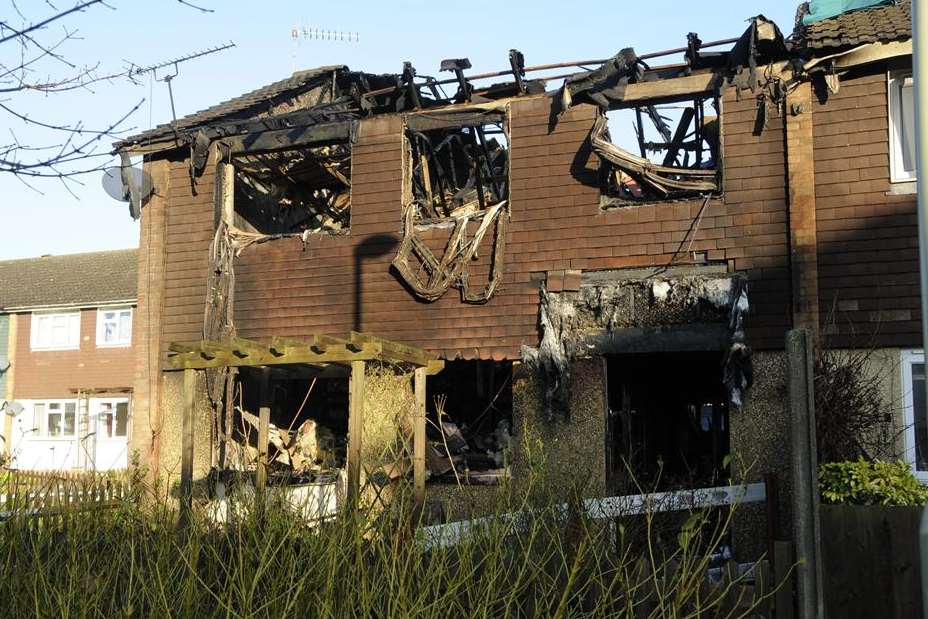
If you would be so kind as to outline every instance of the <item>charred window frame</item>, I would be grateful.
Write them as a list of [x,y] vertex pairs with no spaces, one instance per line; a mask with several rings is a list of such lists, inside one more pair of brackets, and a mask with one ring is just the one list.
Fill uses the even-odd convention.
[[416,114],[407,116],[405,132],[407,173],[406,186],[407,203],[415,209],[417,224],[434,223],[479,215],[509,200],[509,143],[508,112],[504,110],[477,110],[439,114]]
[[[617,109],[616,116],[631,116],[631,131],[614,141],[610,134],[609,117],[603,112],[596,119],[591,135],[592,148],[600,159],[601,206],[605,208],[692,198],[707,195],[720,195],[722,187],[721,102],[717,96],[711,95]],[[623,144],[635,149],[637,153],[624,149]],[[613,126],[612,130],[618,133],[623,127]]]
[[232,160],[235,170],[234,197],[235,227],[246,231],[268,235],[303,235],[309,233],[347,233],[350,227],[351,199],[351,144],[347,140],[298,148],[236,155]]

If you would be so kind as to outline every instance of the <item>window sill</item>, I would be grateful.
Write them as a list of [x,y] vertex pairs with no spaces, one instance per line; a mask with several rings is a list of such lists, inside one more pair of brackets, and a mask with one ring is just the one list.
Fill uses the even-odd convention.
[[885,195],[913,195],[917,193],[917,183],[914,179],[910,181],[896,181],[891,183],[890,191],[885,192]]
[[48,436],[33,437],[29,439],[31,442],[54,443],[58,443],[71,442],[77,439],[76,435],[74,436],[48,437]]
[[114,348],[127,348],[131,347],[131,343],[117,343],[109,344],[97,342],[96,347],[99,348],[105,348],[109,349]]
[[39,348],[30,347],[30,352],[49,352],[72,351],[80,350],[80,346],[74,346],[72,347],[48,348],[43,347]]

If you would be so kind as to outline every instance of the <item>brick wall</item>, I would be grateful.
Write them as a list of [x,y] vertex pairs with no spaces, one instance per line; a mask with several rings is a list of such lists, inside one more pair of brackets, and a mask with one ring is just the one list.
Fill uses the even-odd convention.
[[917,235],[916,195],[893,195],[889,164],[887,80],[884,66],[869,72],[843,78],[839,92],[829,96],[826,102],[816,101],[814,105],[814,133],[819,279],[821,320],[835,345],[859,345],[873,341],[880,346],[921,346]]
[[6,395],[8,377],[9,371],[8,364],[10,363],[9,346],[9,316],[4,314],[0,314],[0,398],[5,399]]
[[802,83],[787,95],[786,106],[787,174],[788,178],[790,234],[790,259],[792,274],[792,300],[793,326],[810,329],[814,334],[819,332],[819,305],[817,259],[817,233],[815,199],[815,180],[812,93],[811,83]]
[[161,328],[165,282],[165,269],[166,197],[170,193],[171,163],[165,160],[146,163],[146,170],[152,177],[154,186],[159,187],[159,194],[149,199],[142,210],[140,219],[138,304],[135,312],[133,340],[136,352],[134,370],[133,416],[131,446],[149,460],[150,470],[157,471],[159,438],[161,429],[160,396],[161,375],[160,371],[161,337]]
[[[433,304],[418,302],[388,270],[401,229],[402,138],[400,116],[383,116],[362,122],[352,161],[352,217],[350,235],[315,235],[305,245],[298,239],[279,240],[247,248],[236,261],[236,325],[242,337],[302,336],[315,332],[338,334],[356,329],[433,349],[446,356],[516,358],[521,344],[537,344],[538,291],[531,279],[532,273],[568,269],[587,270],[666,265],[680,248],[708,252],[710,260],[728,261],[751,277],[752,314],[749,320],[749,338],[756,347],[779,347],[790,324],[788,242],[783,130],[781,118],[772,117],[761,136],[752,135],[756,108],[750,96],[738,101],[733,94],[725,96],[723,118],[725,197],[709,201],[690,244],[687,235],[703,201],[670,202],[601,211],[596,176],[597,161],[589,149],[588,136],[596,110],[588,106],[573,107],[549,132],[550,98],[527,98],[511,102],[511,217],[502,287],[488,305],[464,305],[455,289]],[[213,172],[200,178],[196,195],[192,192],[186,162],[172,162],[167,193],[162,341],[195,341],[201,336],[209,244],[213,225]],[[491,240],[488,234],[471,278],[486,272]],[[425,234],[430,245],[441,250],[449,229],[437,229]]]
[[17,324],[14,395],[17,399],[73,397],[72,389],[85,388],[124,388],[133,386],[135,356],[133,347],[97,348],[96,343],[97,309],[81,310],[80,345],[78,350],[54,351],[31,351],[30,346],[32,314],[17,314]]
[[[675,255],[700,209],[701,202],[665,203],[601,211],[595,179],[597,163],[586,141],[595,110],[586,106],[573,107],[550,132],[550,98],[532,97],[511,102],[511,217],[502,287],[494,298],[484,306],[463,305],[455,289],[433,304],[419,303],[388,270],[401,228],[402,139],[399,115],[363,120],[353,158],[352,221],[349,236],[314,236],[305,245],[295,238],[249,247],[237,260],[236,324],[242,336],[260,338],[362,330],[434,349],[446,356],[517,357],[519,345],[537,343],[537,290],[532,273],[570,269],[590,270],[664,265]],[[835,345],[859,345],[855,332],[882,346],[918,346],[920,334],[915,195],[898,195],[889,180],[887,88],[884,66],[842,78],[840,91],[823,101],[813,96],[814,193],[820,321]],[[749,276],[752,311],[747,323],[749,340],[756,348],[778,348],[792,322],[784,119],[772,113],[762,134],[754,135],[755,99],[726,91],[723,102],[724,197],[709,202],[689,249],[707,251],[711,260],[726,261]],[[200,339],[207,274],[207,251],[213,227],[213,165],[192,190],[186,161],[172,161],[166,198],[162,343]],[[476,280],[488,270],[489,237],[472,269]],[[423,235],[432,247],[440,251],[450,231],[438,228]]]

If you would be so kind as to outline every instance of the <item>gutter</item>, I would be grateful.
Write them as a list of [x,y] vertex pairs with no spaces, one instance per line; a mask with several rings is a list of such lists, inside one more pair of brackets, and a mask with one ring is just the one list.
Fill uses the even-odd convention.
[[12,306],[0,308],[0,313],[18,313],[57,310],[66,310],[89,309],[132,306],[136,306],[139,299],[135,298],[111,300],[101,302],[71,303],[36,305]]

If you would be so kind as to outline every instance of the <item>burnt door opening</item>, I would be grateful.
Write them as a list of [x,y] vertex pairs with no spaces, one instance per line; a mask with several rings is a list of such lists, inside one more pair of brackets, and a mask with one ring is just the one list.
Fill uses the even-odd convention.
[[729,453],[729,420],[727,392],[723,384],[723,352],[688,352],[616,355],[607,358],[609,411],[607,423],[607,448],[610,489],[627,494],[637,494],[629,470],[644,491],[707,487],[725,484],[728,480],[724,457]]

